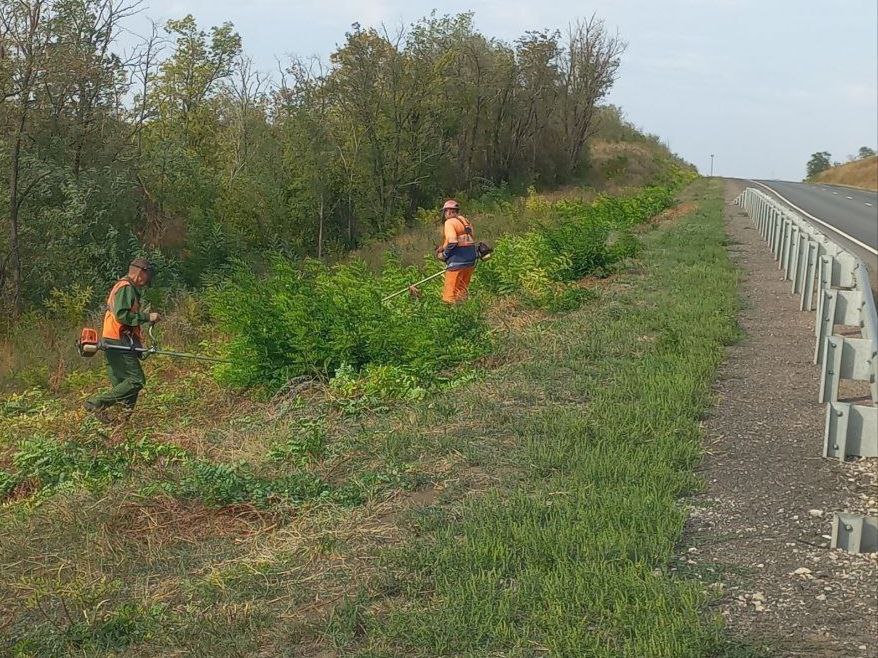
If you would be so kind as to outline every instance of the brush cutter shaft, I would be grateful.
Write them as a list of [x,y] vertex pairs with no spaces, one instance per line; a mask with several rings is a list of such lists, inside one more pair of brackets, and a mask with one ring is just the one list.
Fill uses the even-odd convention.
[[[382,299],[382,303],[401,295],[413,288],[444,274],[448,271],[446,266],[446,268],[406,287]],[[493,249],[483,241],[477,244],[477,256],[476,261],[472,264],[474,265],[479,261],[486,261],[490,259]]]
[[398,291],[384,298],[380,301],[385,302],[406,292],[411,288],[422,284],[444,274],[446,270],[442,270],[429,276]]
[[146,348],[133,345],[128,346],[108,344],[102,341],[97,348],[106,351],[130,352],[140,355],[149,356],[153,354],[198,360],[203,361],[219,363],[233,363],[232,361],[199,355],[158,349],[155,347]]
[[148,348],[136,344],[132,341],[128,345],[108,343],[107,341],[98,339],[97,332],[90,328],[84,328],[76,345],[81,357],[92,357],[100,350],[107,352],[126,352],[138,355],[142,358],[155,354],[180,358],[184,358],[215,363],[237,363],[233,361],[194,354],[159,349],[157,342],[153,334],[153,326],[150,322],[148,332],[152,346]]

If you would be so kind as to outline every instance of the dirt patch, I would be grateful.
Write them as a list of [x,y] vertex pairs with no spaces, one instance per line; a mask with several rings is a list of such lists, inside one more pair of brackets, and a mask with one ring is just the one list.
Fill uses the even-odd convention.
[[766,246],[743,211],[729,203],[743,186],[728,182],[726,191],[729,252],[741,270],[740,292],[744,304],[738,319],[747,337],[731,349],[716,386],[718,402],[705,423],[706,453],[700,471],[707,489],[692,500],[693,508],[684,541],[683,567],[718,581],[714,586],[723,594],[718,607],[735,639],[767,644],[785,656],[876,656],[875,638],[878,634],[878,604],[875,585],[878,572],[876,557],[829,550],[832,511],[866,511],[876,506],[874,459],[842,464],[821,458],[825,406],[817,403],[818,371],[812,362],[814,313],[803,313]]
[[197,544],[216,537],[250,537],[274,529],[278,522],[269,514],[263,513],[251,505],[239,505],[216,509],[208,508],[198,502],[183,502],[168,495],[144,501],[126,501],[117,508],[105,526],[107,533],[147,544],[151,549],[160,549],[180,543]]
[[698,210],[698,203],[689,201],[670,208],[655,216],[650,222],[654,225],[661,225],[674,223],[681,218]]

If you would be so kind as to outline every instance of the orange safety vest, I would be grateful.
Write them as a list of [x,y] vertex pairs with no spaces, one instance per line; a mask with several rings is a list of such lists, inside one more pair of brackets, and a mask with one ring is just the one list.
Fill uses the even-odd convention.
[[[448,219],[446,222],[451,221],[455,222],[454,229],[456,236],[458,247],[474,246],[473,226],[465,217],[459,216],[457,217]],[[445,235],[444,239],[443,248],[449,244],[450,240]]]
[[[115,296],[118,290],[127,285],[134,285],[127,278],[123,278],[115,284],[108,295],[102,330],[102,337],[106,338],[119,340],[124,336],[130,336],[141,342],[143,340],[140,326],[131,326],[122,324],[116,317],[113,309]],[[136,299],[130,310],[135,313],[139,311],[139,303]]]

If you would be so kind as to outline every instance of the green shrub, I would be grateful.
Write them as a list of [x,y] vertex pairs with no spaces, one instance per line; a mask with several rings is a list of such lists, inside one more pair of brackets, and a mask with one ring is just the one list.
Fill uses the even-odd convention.
[[486,326],[477,300],[450,309],[432,294],[412,304],[403,296],[385,304],[381,298],[424,276],[417,268],[400,268],[389,263],[378,276],[368,271],[361,261],[329,268],[311,261],[300,267],[276,257],[270,275],[260,278],[243,269],[209,295],[210,308],[221,329],[232,338],[226,346],[226,356],[237,363],[219,370],[220,379],[232,385],[244,386],[258,384],[279,385],[296,376],[309,375],[327,379],[346,364],[358,372],[367,365],[399,367],[400,371],[424,381],[432,380],[442,371],[483,354],[487,349]]
[[377,365],[370,362],[358,373],[350,366],[346,364],[339,369],[329,384],[330,391],[343,399],[366,398],[377,401],[422,399],[428,393],[427,388],[421,385],[419,379],[398,366],[388,365]]
[[563,201],[552,205],[555,223],[520,235],[500,238],[491,259],[480,266],[479,284],[498,294],[521,293],[527,301],[551,309],[567,309],[575,307],[578,294],[558,285],[590,274],[603,275],[619,262],[636,254],[638,243],[630,228],[661,211],[673,202],[673,190],[666,188],[647,188],[636,195],[625,197],[601,197],[589,204],[578,201]]
[[60,442],[55,438],[48,438],[37,436],[21,442],[19,449],[13,456],[13,463],[17,470],[17,477],[23,480],[30,479],[36,480],[41,487],[53,487],[72,480],[84,480],[98,482],[105,482],[121,477],[124,473],[129,461],[122,451],[106,451],[102,442],[98,440],[86,443]]
[[182,459],[186,452],[174,446],[143,439],[136,442],[129,441],[109,449],[100,435],[82,438],[76,441],[61,441],[54,437],[46,437],[38,435],[21,441],[12,456],[12,462],[16,470],[14,474],[5,476],[0,471],[0,499],[21,482],[32,481],[39,490],[53,490],[69,483],[83,484],[90,487],[100,487],[124,476],[134,463],[151,463],[160,457],[176,460]]

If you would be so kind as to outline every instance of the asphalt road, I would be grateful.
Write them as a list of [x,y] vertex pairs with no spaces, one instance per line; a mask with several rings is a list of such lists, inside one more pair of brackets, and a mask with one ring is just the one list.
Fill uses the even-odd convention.
[[826,184],[816,184],[769,180],[756,181],[812,217],[806,217],[814,222],[817,228],[840,245],[860,257],[868,266],[873,290],[878,289],[878,226],[878,192]]

